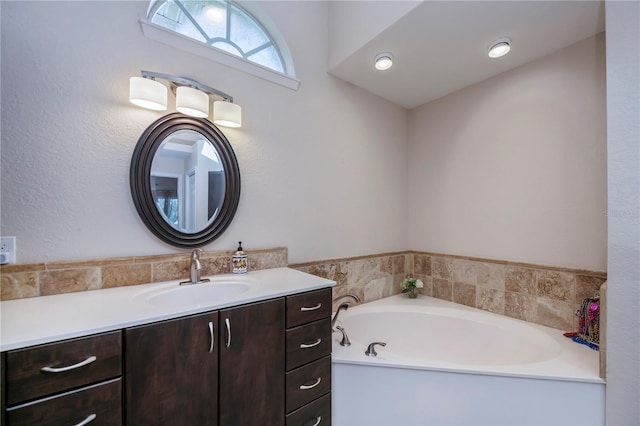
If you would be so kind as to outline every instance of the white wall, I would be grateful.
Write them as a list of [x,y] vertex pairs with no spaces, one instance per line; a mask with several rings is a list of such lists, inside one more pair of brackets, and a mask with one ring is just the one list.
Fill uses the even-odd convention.
[[606,123],[604,34],[600,34],[538,60],[461,90],[411,111],[409,121],[409,217],[408,240],[410,249],[606,271]]
[[163,114],[138,108],[128,103],[128,80],[142,69],[190,77],[231,94],[243,108],[243,129],[223,129],[237,154],[242,174],[242,193],[236,218],[223,236],[204,249],[211,250],[234,249],[240,239],[247,249],[288,245],[290,262],[400,250],[406,249],[404,212],[406,208],[406,110],[329,76],[326,71],[328,52],[327,2],[263,2],[259,4],[282,32],[292,53],[301,87],[296,92],[144,38],[138,22],[147,12],[148,2],[44,2],[2,2],[2,95],[1,234],[17,236],[18,263],[171,253],[179,251],[157,240],[139,218],[131,200],[129,185],[130,160],[135,144],[146,127]]
[[607,269],[608,273],[607,346],[607,373],[606,418],[609,425],[640,425],[640,185],[640,6],[639,2],[606,1],[606,25],[607,29],[606,52],[607,65],[608,151],[608,242],[609,257]]

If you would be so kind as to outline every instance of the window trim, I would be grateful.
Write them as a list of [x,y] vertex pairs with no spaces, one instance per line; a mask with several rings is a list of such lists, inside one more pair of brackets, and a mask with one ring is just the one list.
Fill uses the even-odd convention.
[[140,19],[139,21],[144,35],[149,38],[162,43],[230,67],[257,77],[297,91],[300,85],[300,80],[262,65],[253,62],[193,39],[151,22],[146,19]]

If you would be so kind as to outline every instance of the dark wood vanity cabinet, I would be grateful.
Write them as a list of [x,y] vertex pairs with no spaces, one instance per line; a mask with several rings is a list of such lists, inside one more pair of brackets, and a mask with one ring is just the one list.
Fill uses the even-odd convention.
[[125,329],[126,358],[125,363],[125,387],[126,425],[144,425],[217,425],[218,411],[218,356],[219,348],[215,338],[218,331],[218,312],[213,312]]
[[148,425],[284,425],[284,332],[285,306],[283,298],[221,310],[215,312],[125,329],[126,359],[125,385],[126,391],[126,423],[131,426]]
[[286,426],[326,426],[331,424],[331,351],[332,347],[331,336],[331,288],[326,288],[287,297],[286,364]]
[[108,333],[10,351],[2,353],[3,373],[3,402],[5,421],[8,426],[25,425],[56,425],[65,424],[118,425],[122,424],[122,383],[121,376],[122,354],[121,331]]

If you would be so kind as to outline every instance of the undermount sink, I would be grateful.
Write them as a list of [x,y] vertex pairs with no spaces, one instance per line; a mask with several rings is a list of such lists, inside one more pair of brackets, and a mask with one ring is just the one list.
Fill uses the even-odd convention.
[[197,307],[244,293],[250,290],[252,280],[248,279],[213,277],[210,282],[206,282],[195,284],[187,284],[183,285],[173,284],[138,295],[137,299],[155,306],[180,307],[190,306]]

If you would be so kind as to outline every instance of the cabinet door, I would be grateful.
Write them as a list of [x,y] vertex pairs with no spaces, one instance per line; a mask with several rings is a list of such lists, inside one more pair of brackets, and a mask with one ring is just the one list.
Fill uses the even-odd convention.
[[150,425],[217,425],[218,409],[218,349],[216,340],[217,336],[218,313],[216,312],[125,329],[126,356],[125,373],[126,403],[126,424],[134,426]]
[[284,394],[285,384],[284,377],[285,345],[284,338],[285,304],[284,299],[276,299],[271,301],[252,304],[220,311],[220,422],[221,426],[232,425],[284,425]]

